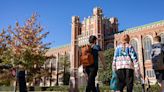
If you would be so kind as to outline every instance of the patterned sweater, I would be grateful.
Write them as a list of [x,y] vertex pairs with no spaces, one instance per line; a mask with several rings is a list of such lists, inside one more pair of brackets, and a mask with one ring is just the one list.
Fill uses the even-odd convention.
[[139,72],[139,65],[137,55],[133,47],[129,44],[125,44],[125,46],[122,45],[124,44],[121,44],[116,47],[113,60],[112,67],[114,71],[120,69],[136,69],[134,70]]

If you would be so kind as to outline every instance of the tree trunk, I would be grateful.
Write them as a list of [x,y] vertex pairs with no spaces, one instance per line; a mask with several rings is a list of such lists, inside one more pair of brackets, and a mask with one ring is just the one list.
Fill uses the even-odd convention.
[[23,70],[18,72],[19,88],[19,92],[27,92],[26,80],[25,79],[25,71]]

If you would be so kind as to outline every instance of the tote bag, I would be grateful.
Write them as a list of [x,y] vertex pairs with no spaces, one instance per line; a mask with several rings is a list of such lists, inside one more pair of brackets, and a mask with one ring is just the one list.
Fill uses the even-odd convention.
[[118,81],[117,77],[116,72],[112,72],[112,77],[110,83],[110,89],[113,90],[118,90]]

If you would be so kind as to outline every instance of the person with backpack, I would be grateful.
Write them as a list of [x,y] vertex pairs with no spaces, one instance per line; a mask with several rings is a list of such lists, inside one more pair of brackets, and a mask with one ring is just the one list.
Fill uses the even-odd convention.
[[87,73],[88,77],[86,89],[86,92],[97,92],[95,85],[95,77],[97,76],[98,68],[98,62],[100,57],[100,60],[102,63],[104,67],[104,69],[106,69],[105,60],[105,59],[101,50],[100,46],[98,45],[97,44],[97,37],[93,35],[92,34],[89,38],[89,42],[90,44],[83,47],[81,47],[81,55],[80,59],[81,63],[82,64],[84,68],[86,73]]
[[151,55],[152,67],[154,69],[157,81],[161,88],[161,92],[164,92],[164,44],[161,43],[161,37],[159,36],[155,36],[153,39],[154,43],[152,45]]
[[123,92],[125,85],[127,88],[127,92],[132,92],[133,88],[134,72],[137,78],[141,77],[139,65],[138,58],[136,52],[133,47],[133,46],[129,44],[130,39],[129,35],[126,34],[122,36],[121,40],[122,40],[121,44],[118,45],[115,49],[114,56],[112,64],[112,70],[116,73],[117,77],[117,84],[118,88],[117,92]]

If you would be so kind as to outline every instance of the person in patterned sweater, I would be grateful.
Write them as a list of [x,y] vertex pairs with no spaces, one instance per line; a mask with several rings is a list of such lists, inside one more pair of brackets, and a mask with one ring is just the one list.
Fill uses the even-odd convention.
[[122,40],[121,44],[118,45],[115,50],[112,66],[113,71],[115,71],[117,75],[118,81],[118,90],[121,92],[123,92],[124,87],[126,86],[127,88],[127,92],[132,92],[133,88],[134,72],[137,78],[141,77],[140,74],[140,70],[139,66],[138,59],[136,52],[133,47],[133,46],[129,44],[130,39],[129,35],[126,34],[122,36],[121,40]]

